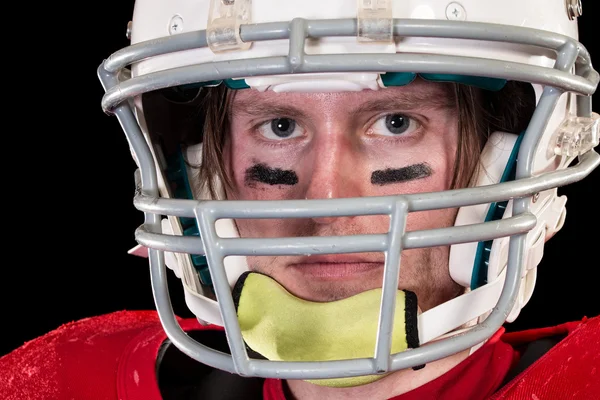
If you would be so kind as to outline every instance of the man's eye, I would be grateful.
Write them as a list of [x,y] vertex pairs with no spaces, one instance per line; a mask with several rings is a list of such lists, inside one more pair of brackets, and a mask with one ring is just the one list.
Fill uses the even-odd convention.
[[288,118],[276,118],[261,125],[258,129],[259,131],[265,138],[273,140],[281,140],[301,136],[304,132],[303,128],[292,119]]
[[397,114],[389,114],[380,118],[373,124],[369,130],[370,134],[389,136],[397,136],[410,134],[419,128],[419,123],[415,120],[405,115],[396,113]]

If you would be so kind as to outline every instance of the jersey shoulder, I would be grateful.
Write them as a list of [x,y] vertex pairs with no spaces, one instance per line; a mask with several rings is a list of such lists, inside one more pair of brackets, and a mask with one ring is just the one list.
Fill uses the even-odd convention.
[[4,356],[0,360],[0,398],[7,400],[37,398],[52,399],[67,398],[116,399],[116,381],[115,377],[121,355],[134,338],[139,345],[143,345],[144,331],[148,334],[161,327],[156,311],[121,311],[67,323],[44,335],[28,342]]
[[585,318],[580,321],[571,322],[554,327],[531,330],[507,334],[506,340],[514,346],[518,346],[554,335],[563,335],[562,339],[500,389],[492,398],[507,400],[512,399],[559,398],[600,399],[600,380],[598,376],[600,369],[600,315],[592,318]]

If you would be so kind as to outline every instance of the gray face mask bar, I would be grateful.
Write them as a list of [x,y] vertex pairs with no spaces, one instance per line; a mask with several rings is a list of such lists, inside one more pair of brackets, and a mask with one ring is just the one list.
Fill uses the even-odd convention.
[[[568,37],[533,29],[468,22],[393,20],[393,35],[486,40],[536,46],[556,51],[557,59],[554,69],[494,60],[431,54],[308,55],[303,52],[305,39],[332,36],[356,36],[356,20],[313,20],[295,19],[291,22],[271,23],[241,26],[240,36],[244,42],[289,39],[289,56],[239,60],[181,67],[132,79],[126,66],[152,56],[207,46],[206,31],[190,32],[131,46],[115,53],[98,68],[98,75],[106,91],[102,104],[104,111],[117,116],[139,163],[139,184],[134,205],[145,214],[144,224],[136,231],[136,241],[149,248],[150,271],[155,300],[160,319],[170,340],[188,356],[210,366],[245,376],[272,377],[283,379],[315,379],[368,375],[419,366],[469,348],[487,339],[502,326],[516,299],[525,255],[526,233],[536,225],[536,217],[528,210],[531,196],[541,191],[580,181],[600,164],[600,156],[593,150],[581,155],[576,166],[532,178],[534,153],[561,94],[567,91],[577,93],[578,116],[590,117],[592,96],[599,80],[585,47]],[[147,92],[177,85],[240,77],[297,73],[369,71],[382,72],[415,72],[479,76],[536,83],[545,87],[520,148],[515,181],[479,188],[469,188],[440,192],[381,197],[317,200],[261,201],[201,201],[160,198],[156,171],[151,152],[137,123],[129,99]],[[224,257],[231,255],[283,255],[373,252],[384,252],[386,257],[377,344],[373,358],[319,362],[285,362],[249,359],[244,345],[223,263]],[[494,239],[511,235],[505,282],[499,301],[485,321],[464,333],[397,354],[389,354],[401,250]],[[163,251],[206,254],[232,355],[213,350],[191,339],[178,325],[169,298]],[[220,218],[305,218],[310,217],[376,215],[390,215],[390,229],[387,234],[328,237],[225,239],[217,236],[214,224]],[[467,226],[405,232],[407,213],[505,201],[513,199],[513,216],[506,219]],[[202,238],[162,235],[161,216],[197,218]]]

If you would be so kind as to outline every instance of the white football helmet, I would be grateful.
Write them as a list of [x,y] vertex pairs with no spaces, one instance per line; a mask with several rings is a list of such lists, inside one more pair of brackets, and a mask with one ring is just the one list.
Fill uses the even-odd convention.
[[[137,0],[130,28],[131,45],[112,54],[97,70],[106,92],[102,100],[103,110],[119,119],[139,169],[139,188],[134,204],[146,217],[136,233],[137,253],[149,255],[156,307],[167,335],[180,350],[200,362],[245,376],[311,379],[367,375],[415,367],[481,344],[506,322],[515,319],[532,294],[545,242],[564,225],[566,198],[557,196],[556,188],[583,179],[599,164],[600,158],[593,148],[598,145],[599,116],[592,112],[591,97],[600,79],[584,46],[578,42],[577,18],[582,8],[577,0],[463,0],[456,2],[437,0],[299,0]],[[378,90],[411,82],[417,74],[426,80],[463,82],[495,91],[507,81],[527,82],[534,88],[536,108],[525,132],[494,132],[479,158],[486,172],[474,177],[470,187],[442,192],[366,198],[272,201],[238,201],[195,195],[187,178],[191,170],[156,140],[151,128],[149,106],[143,96],[165,88],[194,89],[192,97],[203,95],[202,87],[224,85],[233,90],[311,91]],[[246,255],[311,254],[315,253],[386,252],[386,265],[377,342],[373,357],[323,362],[288,362],[249,358],[241,333],[230,289],[247,268]],[[451,277],[465,287],[464,294],[418,315],[419,347],[390,355],[391,327],[402,249],[451,245],[449,264]],[[389,214],[392,222],[388,234],[349,237],[239,238],[233,220],[237,218],[275,218],[372,215]],[[187,305],[200,321],[224,326],[231,351],[231,356],[197,343],[179,328],[168,295],[165,264],[182,280]],[[454,228],[405,232],[403,222],[409,212],[460,207]],[[186,149],[189,164],[200,163],[200,144]],[[172,181],[178,181],[179,192],[173,191]]]

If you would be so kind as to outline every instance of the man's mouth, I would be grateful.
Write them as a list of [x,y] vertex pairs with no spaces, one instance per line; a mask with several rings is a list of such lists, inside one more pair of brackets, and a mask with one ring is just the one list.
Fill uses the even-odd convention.
[[356,278],[361,275],[376,273],[382,275],[384,264],[383,257],[367,257],[356,254],[341,254],[339,255],[311,256],[301,258],[287,266],[295,272],[310,278],[333,280],[340,280]]

